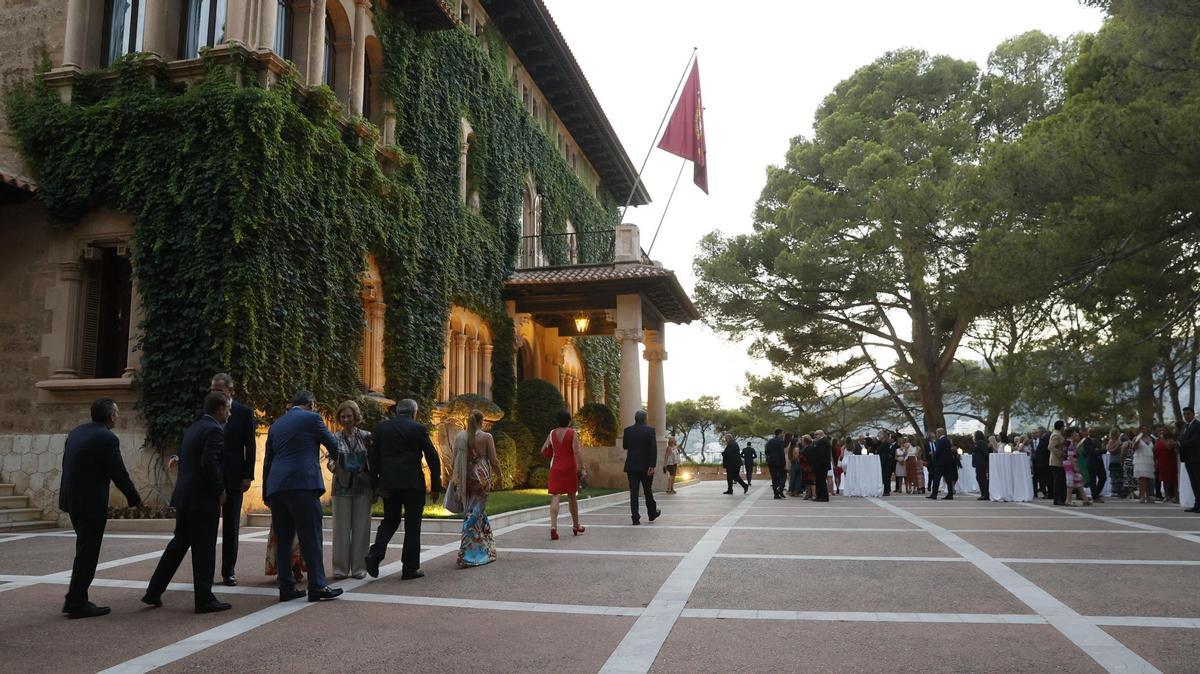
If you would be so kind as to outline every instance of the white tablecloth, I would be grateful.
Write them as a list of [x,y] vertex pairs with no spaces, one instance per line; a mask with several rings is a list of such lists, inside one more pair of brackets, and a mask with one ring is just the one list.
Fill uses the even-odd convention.
[[989,457],[989,491],[991,501],[1005,501],[1028,502],[1033,500],[1033,488],[1031,480],[1031,463],[1029,457],[1022,453],[991,453]]
[[1180,506],[1185,509],[1191,509],[1195,504],[1195,496],[1191,487],[1189,476],[1185,465],[1181,462],[1179,465],[1179,482],[1178,489]]
[[879,456],[874,454],[866,455],[850,455],[846,457],[847,464],[842,479],[842,489],[845,496],[872,497],[879,497],[883,495],[882,471]]

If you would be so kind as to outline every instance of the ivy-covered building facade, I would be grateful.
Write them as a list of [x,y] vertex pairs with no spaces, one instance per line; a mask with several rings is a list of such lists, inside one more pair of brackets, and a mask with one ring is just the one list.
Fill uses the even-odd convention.
[[665,324],[699,317],[672,273],[644,257],[635,227],[618,224],[618,204],[650,199],[542,0],[48,0],[0,8],[0,58],[5,96],[0,125],[0,276],[8,304],[0,322],[0,481],[28,499],[28,519],[54,518],[62,442],[95,397],[110,396],[123,405],[117,431],[136,482],[145,492],[165,499],[172,483],[160,457],[175,446],[214,372],[230,371],[238,381],[238,397],[269,423],[296,388],[308,388],[326,405],[355,397],[373,414],[402,397],[416,398],[433,424],[452,399],[484,397],[512,420],[521,381],[548,381],[572,411],[594,402],[610,407],[624,424],[643,401],[638,354],[649,360],[651,419],[665,419],[662,374]]

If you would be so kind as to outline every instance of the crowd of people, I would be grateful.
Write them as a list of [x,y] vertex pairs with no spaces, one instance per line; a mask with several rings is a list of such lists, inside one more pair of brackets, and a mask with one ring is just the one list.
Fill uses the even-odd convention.
[[[874,435],[831,437],[819,430],[811,434],[787,433],[777,428],[763,450],[774,498],[800,497],[815,501],[827,501],[829,494],[841,494],[848,456],[865,454],[879,456],[884,497],[893,493],[918,494],[937,500],[943,482],[948,493],[943,499],[953,499],[965,457],[970,459],[980,494],[977,500],[989,500],[989,458],[991,453],[1020,452],[1030,457],[1033,494],[1065,506],[1102,502],[1107,482],[1113,497],[1147,503],[1163,502],[1178,503],[1179,464],[1185,464],[1193,493],[1200,493],[1200,426],[1191,407],[1183,408],[1183,418],[1170,429],[1166,425],[1104,432],[1096,428],[1082,430],[1058,421],[1051,432],[1041,427],[1022,435],[990,435],[977,431],[970,437],[952,439],[941,427],[922,436],[882,430]],[[729,433],[723,437],[722,465],[726,472],[727,494],[732,494],[735,483],[747,493],[757,468],[758,452],[748,443],[742,448]]]

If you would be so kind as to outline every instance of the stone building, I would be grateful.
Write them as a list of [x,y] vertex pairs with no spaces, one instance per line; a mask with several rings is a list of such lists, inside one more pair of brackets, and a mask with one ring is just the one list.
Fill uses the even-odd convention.
[[[542,0],[24,0],[0,5],[0,77],[6,87],[38,77],[69,105],[89,77],[111,77],[109,68],[133,53],[163,86],[186,87],[204,76],[206,63],[241,64],[245,86],[273,86],[289,72],[300,89],[327,86],[340,104],[347,129],[359,120],[374,131],[380,162],[388,162],[390,146],[405,147],[396,129],[401,111],[386,93],[387,54],[377,30],[381,19],[400,21],[420,32],[466,31],[490,61],[507,70],[513,98],[537,124],[583,191],[602,204],[649,201],[633,167]],[[32,158],[23,156],[6,115],[0,115],[0,285],[6,293],[0,322],[0,478],[28,508],[0,514],[0,530],[16,520],[54,520],[62,446],[67,430],[86,419],[88,402],[104,395],[118,400],[123,411],[117,430],[131,473],[142,492],[165,497],[171,486],[158,452],[147,446],[147,421],[135,410],[141,394],[135,375],[142,366],[143,292],[128,249],[139,222],[111,204],[99,204],[67,223],[51,223]],[[673,275],[642,254],[636,226],[611,224],[603,231],[577,232],[569,219],[552,233],[543,230],[543,198],[532,175],[525,177],[518,218],[489,224],[520,236],[516,254],[500,293],[513,330],[498,331],[514,339],[511,363],[495,361],[497,324],[465,306],[451,306],[445,323],[441,377],[433,397],[441,402],[466,393],[492,398],[494,373],[510,368],[515,379],[541,378],[556,385],[572,411],[589,402],[609,402],[627,425],[644,398],[661,433],[666,419],[662,367],[665,323],[693,321],[699,315]],[[389,331],[386,271],[373,255],[362,261],[361,290],[363,324],[358,366],[361,390],[384,401],[388,392],[385,343]],[[601,379],[594,377],[577,337],[614,335],[621,344],[620,401],[609,400]],[[465,116],[456,127],[459,143],[457,196],[468,213],[479,214],[487,201],[473,173],[476,130]],[[591,235],[606,236],[611,250],[601,258],[581,252]],[[642,343],[651,368],[648,395],[642,392],[638,364]],[[610,450],[596,450],[594,468],[603,475],[619,457]],[[261,505],[252,493],[247,509]],[[211,372],[195,373],[201,384]]]

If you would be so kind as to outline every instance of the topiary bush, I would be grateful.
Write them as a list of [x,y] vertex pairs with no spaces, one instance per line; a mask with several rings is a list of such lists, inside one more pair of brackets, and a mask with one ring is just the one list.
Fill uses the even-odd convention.
[[516,444],[511,437],[503,434],[494,434],[497,457],[501,470],[501,475],[497,485],[499,489],[513,489],[524,485],[528,475],[528,463],[518,450]]
[[589,403],[581,408],[575,415],[575,425],[579,432],[580,441],[583,446],[594,447],[610,447],[615,445],[618,431],[616,417],[607,405],[596,403]]
[[540,489],[544,489],[548,487],[548,477],[549,469],[544,466],[539,466],[532,469],[529,474],[528,483],[530,488]]
[[486,423],[495,423],[504,417],[504,411],[490,399],[476,394],[464,394],[456,397],[448,403],[444,410],[445,418],[453,420],[462,428],[466,428],[471,411],[477,409],[482,412]]
[[515,420],[527,427],[532,434],[536,443],[541,443],[553,428],[558,426],[556,415],[566,407],[563,397],[554,385],[541,379],[529,379],[518,384],[515,408]]

